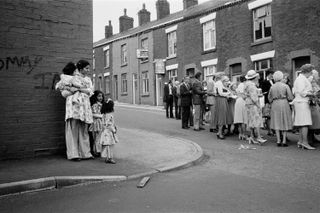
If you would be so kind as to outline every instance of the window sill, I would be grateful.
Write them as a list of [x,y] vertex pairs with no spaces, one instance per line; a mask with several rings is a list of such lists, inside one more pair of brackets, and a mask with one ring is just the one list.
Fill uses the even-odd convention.
[[127,96],[129,94],[126,92],[122,93],[121,92],[121,96]]
[[104,69],[109,69],[110,67],[109,65],[108,67],[104,67]]
[[124,63],[126,64],[121,64],[121,67],[124,67],[128,65],[128,63]]
[[175,55],[170,56],[166,57],[166,60],[172,59],[178,57]]
[[151,95],[148,93],[144,93],[146,94],[142,94],[141,97],[149,97]]
[[203,55],[206,54],[214,52],[216,52],[216,48],[212,48],[214,49],[204,50],[203,50],[201,54]]
[[272,38],[272,37],[268,38],[262,40],[256,41],[250,44],[252,45],[250,46],[254,46],[263,44],[268,43],[273,41]]
[[149,62],[149,60],[141,60],[140,63],[143,64]]

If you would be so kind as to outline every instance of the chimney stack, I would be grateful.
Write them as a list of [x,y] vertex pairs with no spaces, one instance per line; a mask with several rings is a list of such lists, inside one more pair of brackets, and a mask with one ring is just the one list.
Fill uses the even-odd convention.
[[170,15],[170,6],[168,1],[166,0],[157,0],[156,5],[157,16],[157,20],[161,19],[169,15]]
[[119,17],[119,29],[120,33],[129,29],[133,28],[133,23],[134,19],[132,17],[128,17],[127,15],[127,11],[128,10],[124,9],[124,15]]
[[150,22],[150,12],[146,10],[145,5],[143,2],[143,8],[138,12],[139,26],[140,26],[149,22]]
[[105,38],[109,38],[109,37],[113,36],[113,28],[111,24],[111,22],[109,19],[109,25],[106,25],[105,28]]
[[188,8],[198,4],[198,0],[183,0],[183,8],[184,10]]

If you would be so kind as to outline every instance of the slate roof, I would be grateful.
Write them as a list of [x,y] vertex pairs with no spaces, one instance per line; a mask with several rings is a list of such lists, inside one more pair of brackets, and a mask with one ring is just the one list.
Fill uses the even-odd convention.
[[105,38],[93,43],[93,47],[95,48],[112,42],[118,40],[133,36],[139,33],[146,32],[162,27],[168,26],[181,21],[205,15],[209,13],[229,7],[231,7],[237,4],[248,1],[250,0],[210,0],[210,1],[200,4],[194,6],[187,9],[171,14],[166,17],[159,20],[155,20],[147,23],[143,25],[136,27],[114,35],[106,39]]

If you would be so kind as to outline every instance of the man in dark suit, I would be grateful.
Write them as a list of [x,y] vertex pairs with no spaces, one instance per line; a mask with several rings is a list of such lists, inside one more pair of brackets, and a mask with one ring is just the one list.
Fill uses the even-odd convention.
[[190,116],[190,108],[192,103],[191,98],[192,100],[192,92],[189,83],[189,77],[185,76],[182,83],[180,86],[181,105],[182,126],[183,129],[187,129],[189,128],[188,124]]
[[172,83],[170,79],[167,85],[166,83],[164,86],[164,95],[163,100],[166,104],[166,117],[169,118],[169,109],[170,111],[170,118],[173,118],[173,99],[172,86],[173,88]]
[[270,120],[271,106],[268,99],[268,95],[271,87],[274,83],[273,80],[273,73],[275,73],[271,70],[268,70],[266,73],[266,79],[264,79],[261,83],[260,88],[261,86],[262,93],[264,96],[264,100],[265,104],[262,110],[262,114],[265,119],[265,125],[268,131],[267,135],[273,135],[273,134],[270,128]]
[[192,97],[194,112],[194,129],[195,131],[204,130],[203,125],[202,116],[203,95],[207,94],[206,93],[204,90],[202,83],[200,80],[202,74],[200,73],[202,72],[197,72],[195,75],[195,80],[192,86],[192,93],[193,93]]

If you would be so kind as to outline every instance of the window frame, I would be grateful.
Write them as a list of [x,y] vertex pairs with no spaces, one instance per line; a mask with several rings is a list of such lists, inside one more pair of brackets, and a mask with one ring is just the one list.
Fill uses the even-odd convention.
[[141,75],[142,75],[142,94],[145,95],[149,94],[150,90],[149,77],[149,72],[147,71],[143,71]]
[[[216,49],[216,28],[215,19],[212,19],[207,21],[203,23],[202,24],[202,31],[203,37],[202,35],[203,43],[203,51],[207,51]],[[206,47],[206,34],[208,31],[208,47]],[[207,27],[207,30],[206,28],[211,22],[212,24],[212,28]]]
[[[146,50],[148,50],[149,46],[149,45],[148,41],[149,42],[148,38],[144,38],[142,39],[141,40],[140,45],[141,49]],[[145,58],[141,59],[141,61],[142,63],[147,61],[150,59],[148,58]]]
[[177,32],[175,29],[174,31],[168,32],[167,35],[167,56],[168,58],[172,58],[177,56]]
[[104,68],[109,68],[110,66],[110,53],[109,49],[108,49],[104,51]]
[[[169,80],[171,80],[173,82],[175,82],[177,80],[178,76],[178,69],[176,68],[168,70],[167,69]],[[173,71],[175,75],[171,75],[173,74]]]
[[[212,81],[212,78],[216,72],[217,70],[217,65],[215,64],[210,64],[212,65],[203,66],[204,80],[208,81],[207,82],[211,79]],[[212,73],[208,72],[209,69],[209,72],[211,67],[215,69],[212,69]]]
[[128,86],[127,81],[128,83],[127,78],[127,73],[122,73],[121,76],[121,93],[123,94],[127,94],[128,92]]
[[[273,69],[273,62],[272,58],[264,58],[266,59],[262,59],[260,60],[254,61],[254,69],[258,74],[262,73],[262,79],[264,80],[266,77],[266,71],[272,69]],[[265,68],[261,68],[261,62],[264,62],[262,61],[267,61],[267,67]]]
[[121,48],[121,66],[129,64],[128,63],[128,55],[127,44],[125,43],[126,44],[122,44],[120,48]]
[[[272,39],[272,14],[271,9],[272,11],[271,4],[272,3],[270,3],[252,9],[252,14],[253,32],[253,41],[254,43],[270,39]],[[261,23],[261,37],[261,38],[256,39],[256,30],[257,26],[259,26],[259,28]],[[266,32],[265,31],[267,27],[267,20],[268,20],[270,27],[270,36],[265,36]],[[259,10],[261,11],[262,8],[266,8],[265,11],[265,15],[259,16],[261,17],[256,17]]]
[[105,91],[104,89],[105,94],[110,94],[110,86],[111,80],[110,79],[110,75],[106,75],[105,77],[104,75],[104,81]]

